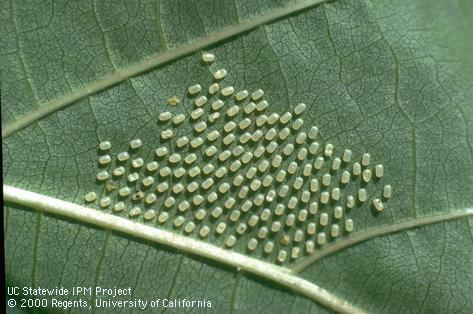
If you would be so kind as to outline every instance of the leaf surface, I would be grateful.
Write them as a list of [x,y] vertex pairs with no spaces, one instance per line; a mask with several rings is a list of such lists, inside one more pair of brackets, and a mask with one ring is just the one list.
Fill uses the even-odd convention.
[[[59,2],[39,4],[3,1],[1,22],[2,116],[3,129],[23,123],[3,137],[3,177],[6,184],[83,206],[85,193],[97,190],[97,144],[108,139],[118,151],[126,149],[133,138],[143,139],[142,156],[151,156],[160,142],[157,118],[162,111],[189,115],[193,107],[186,87],[199,83],[205,88],[212,82],[211,73],[222,67],[229,71],[225,81],[237,90],[263,88],[269,104],[268,112],[283,112],[302,102],[308,105],[303,118],[307,126],[317,125],[321,144],[332,143],[338,156],[348,147],[356,160],[369,151],[373,164],[384,164],[384,179],[367,186],[370,202],[387,182],[393,187],[393,196],[382,213],[376,214],[368,201],[348,213],[355,223],[353,236],[368,235],[350,243],[346,234],[317,251],[321,258],[307,257],[282,265],[299,271],[295,276],[322,288],[362,312],[472,313],[473,246],[473,99],[473,63],[469,55],[473,47],[471,14],[473,7],[469,2],[396,1],[388,3],[384,1],[333,1],[317,5],[318,1],[286,2],[237,1],[232,4],[184,1],[102,2]],[[11,202],[4,209],[5,251],[7,283],[12,286],[131,286],[136,298],[187,298],[212,300],[214,313],[239,312],[288,313],[340,311],[339,308],[315,301],[299,290],[204,257],[118,231]],[[273,265],[274,259],[245,251],[246,237],[236,245],[234,250]],[[218,60],[208,68],[200,63],[200,48],[213,52]],[[169,106],[166,100],[174,95],[183,100],[179,106]],[[178,134],[193,134],[189,124],[183,124]],[[210,243],[223,248],[222,240],[212,238]],[[179,312],[185,309],[160,309]]]

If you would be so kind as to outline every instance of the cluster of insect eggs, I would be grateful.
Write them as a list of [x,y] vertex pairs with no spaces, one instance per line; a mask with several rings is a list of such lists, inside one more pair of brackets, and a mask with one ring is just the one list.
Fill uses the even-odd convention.
[[[263,99],[264,91],[259,89],[251,94],[245,90],[236,92],[232,86],[220,87],[221,83],[227,74],[227,70],[219,69],[213,73],[215,82],[208,87],[208,96],[220,93],[221,97],[210,103],[199,84],[192,85],[187,90],[194,103],[194,109],[187,118],[183,113],[174,115],[167,111],[159,113],[158,124],[164,127],[160,133],[161,141],[168,142],[172,140],[177,149],[189,148],[188,154],[171,152],[168,145],[157,147],[154,152],[156,160],[145,163],[143,158],[130,156],[140,150],[143,144],[139,138],[129,142],[130,151],[119,152],[114,159],[117,167],[112,170],[100,170],[96,176],[97,181],[105,183],[105,194],[99,200],[100,207],[107,208],[113,205],[113,210],[118,213],[124,212],[128,205],[122,200],[114,202],[108,193],[116,191],[121,199],[131,197],[133,203],[142,202],[148,207],[156,203],[161,194],[163,199],[161,212],[150,208],[144,211],[138,206],[133,206],[127,213],[132,219],[142,215],[144,221],[157,221],[161,224],[172,222],[173,228],[182,228],[187,235],[197,230],[199,237],[205,238],[211,234],[213,224],[215,235],[224,236],[224,245],[230,249],[237,244],[238,238],[254,229],[253,236],[246,243],[246,250],[255,251],[261,242],[260,247],[265,254],[275,253],[277,261],[284,262],[288,256],[296,260],[302,253],[301,249],[309,254],[332,238],[336,238],[345,232],[353,232],[354,221],[346,217],[344,211],[354,207],[357,202],[367,202],[367,191],[361,187],[355,195],[347,195],[344,206],[334,206],[329,214],[324,206],[341,200],[341,189],[358,177],[365,183],[371,182],[372,177],[381,178],[384,174],[383,165],[376,165],[373,170],[369,168],[370,154],[364,154],[359,162],[353,162],[351,171],[342,170],[337,187],[330,189],[336,177],[332,173],[341,170],[352,160],[352,152],[346,149],[340,157],[334,157],[334,146],[329,143],[322,147],[316,140],[318,129],[314,126],[303,132],[304,121],[301,117],[306,108],[305,104],[296,105],[291,113],[264,115],[269,103]],[[109,141],[99,142],[100,155],[98,162],[102,169],[112,164],[112,157],[109,153],[112,147]],[[373,207],[380,212],[384,209],[382,198],[387,199],[391,197],[391,187],[385,184],[381,197],[373,200]],[[192,138],[175,134],[181,124],[189,120],[196,135]],[[209,126],[217,120],[225,117],[227,121],[221,130],[210,130]],[[194,164],[199,160],[198,151],[206,158],[216,157],[217,161],[199,165]],[[98,193],[90,192],[84,196],[87,203],[98,200]],[[215,60],[214,54],[203,53],[202,60],[208,64]],[[319,176],[313,175],[329,162],[329,172]],[[180,192],[192,192],[192,198],[179,200]],[[198,208],[191,219],[185,217],[189,208]],[[236,104],[226,106],[224,99],[233,96]],[[122,178],[126,183],[122,186],[110,178]],[[220,206],[213,205],[219,198],[224,203]],[[272,210],[263,205],[277,203]],[[227,195],[232,188],[238,190],[234,195]],[[143,190],[133,190],[137,182]],[[177,178],[171,187],[169,177]],[[191,183],[185,184],[182,178],[188,178]],[[210,114],[203,109],[210,106]],[[172,208],[176,210],[174,218],[171,212]],[[254,149],[245,144],[254,144]],[[242,105],[250,97],[250,102]],[[270,155],[269,159],[261,157]]]

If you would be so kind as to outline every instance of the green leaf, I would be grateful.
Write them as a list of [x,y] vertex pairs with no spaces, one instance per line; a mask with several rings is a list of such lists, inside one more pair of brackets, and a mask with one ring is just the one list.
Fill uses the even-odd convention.
[[[227,3],[180,1],[121,2],[111,1],[35,3],[2,2],[0,12],[2,96],[5,258],[7,286],[132,288],[132,297],[119,300],[190,299],[211,301],[211,312],[303,313],[307,312],[472,313],[473,305],[473,82],[471,1],[327,1],[309,0],[292,2],[242,1]],[[330,187],[339,186],[343,198],[326,205],[319,201],[319,211],[269,237],[252,253],[246,248],[250,238],[257,238],[257,231],[249,227],[230,250],[224,241],[237,225],[230,220],[231,209],[223,212],[229,228],[223,236],[215,235],[216,219],[207,217],[202,222],[192,217],[200,207],[195,205],[181,216],[196,222],[197,229],[189,234],[172,224],[177,208],[164,209],[164,196],[150,207],[139,201],[142,212],[153,208],[158,216],[167,211],[172,217],[165,223],[128,215],[133,203],[128,196],[123,213],[83,201],[88,192],[111,195],[112,202],[118,202],[117,191],[105,192],[105,183],[96,181],[100,141],[112,142],[111,158],[128,149],[130,140],[141,138],[144,146],[131,155],[152,161],[156,147],[165,145],[173,152],[180,152],[159,135],[169,126],[175,134],[172,143],[180,136],[197,137],[189,118],[179,126],[157,122],[160,112],[190,115],[195,106],[186,88],[198,83],[206,90],[212,82],[212,73],[223,67],[229,72],[220,85],[251,92],[261,87],[269,106],[264,114],[291,112],[298,103],[306,103],[303,131],[317,125],[320,152],[307,158],[313,162],[329,142],[335,146],[333,156],[325,156],[324,168],[303,179],[317,178],[321,186],[324,172],[333,175]],[[349,184],[338,184],[342,170],[352,171],[352,166],[365,152],[371,155],[371,170],[377,164],[384,165],[384,176],[365,183],[353,173]],[[303,243],[294,242],[295,229],[304,230],[304,240],[317,241],[317,235],[306,234],[309,221],[317,223],[317,232],[327,232],[327,242],[309,255]],[[300,198],[295,213],[307,207],[296,190],[290,195],[242,213],[238,222],[246,221],[252,213],[261,214],[264,206],[274,212],[278,202],[287,204],[291,195]],[[322,211],[343,229],[345,219],[353,219],[354,231],[330,237],[330,229],[319,224]],[[207,214],[233,196],[238,207],[259,192],[240,198],[234,186],[226,197],[220,197],[214,205],[203,203]],[[355,195],[361,187],[367,190],[368,200],[346,209],[346,196]],[[353,158],[338,170],[329,171],[335,157],[342,158],[344,149],[351,149]],[[201,62],[201,50],[214,53],[217,59],[210,66]],[[291,210],[287,207],[281,217],[273,213],[266,226],[278,220],[284,224]],[[208,162],[231,171],[230,164],[209,156]],[[332,217],[335,205],[343,206],[344,216],[340,221]],[[269,255],[261,252],[266,241],[274,241],[275,248]],[[225,110],[212,128],[223,133]],[[207,163],[201,147],[194,149],[201,167]],[[389,200],[382,197],[382,189],[388,183],[394,193]],[[385,209],[378,213],[371,203],[376,198],[382,199]],[[203,224],[213,230],[205,239],[197,234]],[[285,250],[290,255],[282,262],[277,262],[278,250]],[[294,153],[282,161],[284,167],[298,160]],[[235,174],[229,173],[212,186],[233,180]],[[191,309],[159,307],[159,311],[182,312]],[[80,296],[89,303],[106,298],[99,296]],[[294,182],[290,173],[275,189]],[[300,247],[299,257],[292,258],[290,247]],[[182,101],[173,107],[168,100],[175,95]],[[320,200],[320,190],[311,194],[311,202]],[[178,204],[196,195],[176,196]],[[211,99],[203,107],[206,115],[211,111]],[[283,233],[289,236],[289,247],[282,244]],[[48,307],[45,312],[61,312],[65,309]],[[255,157],[246,167],[259,167]],[[271,165],[268,171],[274,178],[278,172]],[[171,163],[157,158],[161,168]],[[156,174],[153,189],[163,178]],[[126,179],[112,179],[124,187]],[[117,311],[97,307],[96,312]],[[258,147],[250,141],[245,150]],[[64,300],[78,300],[78,296],[67,296]],[[296,140],[293,131],[286,142]],[[273,158],[275,154],[267,152],[263,158]],[[192,180],[187,177],[181,181],[188,185]],[[194,179],[203,183],[204,174]],[[278,140],[280,150],[287,143]],[[23,296],[9,297],[20,302]],[[172,178],[171,186],[181,180]],[[199,191],[207,199],[209,192]],[[219,154],[225,145],[218,144]]]

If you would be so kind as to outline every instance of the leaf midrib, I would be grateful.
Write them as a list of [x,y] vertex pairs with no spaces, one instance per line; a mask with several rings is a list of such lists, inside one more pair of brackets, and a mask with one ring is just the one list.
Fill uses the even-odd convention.
[[70,93],[42,104],[37,104],[37,109],[31,111],[19,117],[17,117],[15,121],[7,123],[2,130],[2,138],[6,138],[18,131],[51,114],[82,99],[90,96],[161,65],[173,61],[224,40],[237,35],[292,14],[309,8],[329,0],[305,0],[298,3],[293,4],[276,9],[256,17],[228,27],[221,31],[211,33],[195,41],[164,52],[153,55],[148,58],[141,61],[119,69]]

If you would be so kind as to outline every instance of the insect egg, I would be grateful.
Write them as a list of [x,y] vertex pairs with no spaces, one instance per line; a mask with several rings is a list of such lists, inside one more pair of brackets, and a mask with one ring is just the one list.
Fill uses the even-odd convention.
[[221,162],[222,160],[222,162],[226,160],[231,157],[231,152],[228,150],[224,150],[226,151],[221,152],[218,157]]
[[292,124],[292,129],[296,131],[300,129],[304,124],[304,120],[300,119],[302,118],[297,118]]
[[178,114],[173,117],[172,122],[176,125],[180,124],[181,123],[185,120],[185,116],[182,114]]
[[204,114],[204,110],[202,108],[198,108],[194,110],[193,110],[190,115],[193,120],[197,120],[199,118]]
[[194,100],[196,101],[194,102],[197,107],[201,107],[207,103],[207,99],[208,100],[206,96],[200,96]]
[[176,178],[180,178],[185,175],[186,171],[183,167],[180,167],[174,170],[174,175]]
[[285,178],[286,176],[286,172],[284,170],[280,170],[276,176],[276,178],[275,178],[277,182],[281,183]]
[[259,127],[263,126],[267,121],[267,116],[263,114],[263,115],[258,116],[256,120],[256,125]]
[[173,131],[171,129],[167,129],[161,132],[161,138],[164,140],[166,140],[170,138],[174,135]]
[[267,208],[263,210],[260,215],[260,219],[263,221],[267,221],[269,218],[271,214],[271,211]]
[[304,234],[302,230],[298,229],[294,234],[294,242],[301,242],[303,240],[303,236]]
[[222,79],[227,75],[227,71],[224,69],[220,69],[216,71],[215,71],[213,75],[214,77],[214,79],[218,80]]
[[185,222],[185,218],[182,216],[178,216],[174,219],[173,223],[176,228],[180,228],[184,223]]
[[194,222],[190,221],[184,226],[184,231],[187,233],[191,233],[195,228],[196,226]]
[[271,141],[266,147],[266,151],[271,154],[278,148],[278,144],[274,141]]
[[340,183],[347,184],[349,182],[350,178],[350,173],[348,171],[344,170],[342,173],[340,181],[342,182]]
[[202,195],[196,194],[198,195],[195,195],[192,199],[193,204],[197,206],[201,205],[204,201],[204,197]]
[[147,195],[145,199],[145,203],[148,204],[154,204],[152,203],[156,202],[157,198],[155,194],[153,193],[151,193]]
[[132,195],[132,199],[133,201],[137,201],[141,200],[144,196],[144,193],[142,191],[138,191],[136,192]]
[[231,247],[233,247],[235,245],[237,240],[235,236],[231,235],[227,237],[225,241],[225,245],[230,248]]
[[159,172],[160,176],[165,177],[170,175],[171,174],[171,170],[170,168],[166,166],[166,167],[161,168]]
[[365,189],[359,189],[358,194],[358,198],[360,202],[363,202],[367,200],[367,193]]
[[222,222],[221,222],[217,224],[215,231],[218,234],[223,234],[227,227],[226,223]]
[[202,61],[206,63],[210,63],[214,62],[215,58],[215,55],[213,53],[207,52],[203,52],[202,55]]
[[331,227],[331,236],[333,237],[337,237],[339,234],[340,229],[338,225],[339,224],[333,224]]
[[284,250],[280,250],[277,257],[278,261],[282,263],[286,260],[287,256],[287,252]]
[[300,177],[296,177],[293,184],[293,188],[297,190],[300,190],[304,182],[302,178]]
[[253,205],[251,201],[247,200],[241,205],[241,210],[244,212],[248,212],[249,210],[252,206]]
[[345,149],[343,154],[342,156],[342,160],[345,162],[349,162],[351,158],[352,154],[352,151],[348,149]]
[[262,89],[258,89],[252,93],[251,98],[255,101],[259,99],[264,96],[264,91]]
[[353,208],[355,205],[355,198],[351,195],[350,194],[347,198],[346,203],[347,208]]
[[325,232],[319,232],[317,236],[317,243],[320,245],[324,245],[326,242],[326,236]]
[[357,176],[361,174],[361,165],[357,162],[355,162],[352,167],[352,169],[353,175]]
[[96,200],[97,198],[97,194],[94,192],[90,192],[86,194],[85,197],[84,196],[86,202],[92,202]]
[[210,232],[210,228],[207,226],[202,226],[199,232],[199,234],[202,238],[206,237],[209,233]]
[[338,158],[334,158],[331,169],[334,171],[336,171],[340,168],[341,162],[342,161]]
[[329,186],[331,181],[331,175],[327,173],[328,174],[324,174],[322,178],[322,185],[327,186]]
[[224,207],[228,209],[230,209],[235,205],[236,201],[234,198],[230,197],[228,198],[227,198],[224,204]]
[[336,187],[338,188],[334,188],[332,191],[332,199],[338,201],[340,198],[340,188]]
[[221,193],[225,193],[230,189],[230,185],[226,182],[222,182],[218,188],[219,192]]
[[218,99],[219,100],[215,100],[211,105],[212,109],[215,110],[219,110],[224,106],[224,102],[222,100]]
[[121,202],[117,202],[119,203],[115,203],[115,205],[113,205],[113,210],[117,212],[120,212],[124,210],[125,208],[125,203]]
[[131,162],[133,168],[139,168],[143,166],[144,162],[145,161],[141,158],[137,158],[133,160],[132,163]]
[[318,209],[318,203],[316,202],[312,202],[309,207],[309,212],[314,215],[315,214],[317,213]]
[[111,149],[111,143],[108,141],[102,141],[101,143],[100,141],[98,148],[99,146],[99,150],[103,151],[107,151],[107,150]]
[[256,110],[260,112],[265,111],[263,110],[267,109],[268,105],[269,105],[267,101],[265,100],[263,100],[259,102],[256,106]]
[[133,207],[129,212],[129,216],[132,218],[134,218],[140,215],[141,215],[142,211],[139,207]]
[[[276,197],[276,192],[275,190],[271,190],[267,193],[266,197],[266,201],[270,202],[274,201],[274,200]],[[264,179],[263,182],[263,186],[265,182],[265,181]]]
[[244,112],[247,114],[251,114],[256,108],[256,107],[255,103],[251,102],[249,103],[248,104],[244,106]]
[[233,222],[239,221],[237,220],[240,218],[241,212],[238,210],[233,210],[230,215],[229,219]]
[[98,164],[104,165],[109,164],[111,161],[111,156],[109,155],[102,155],[104,156],[100,156],[98,162],[100,163]]
[[327,143],[329,144],[326,144],[324,152],[325,156],[330,157],[331,157],[331,156],[333,152],[333,148],[334,148],[333,144]]
[[363,181],[368,182],[371,180],[372,174],[371,170],[369,169],[365,169],[363,172],[362,176],[363,180]]
[[259,220],[259,217],[256,215],[251,215],[248,221],[248,225],[252,227],[255,227],[257,224]]
[[206,216],[207,213],[206,210],[202,209],[199,209],[195,214],[195,218],[198,220],[203,220]]
[[279,137],[281,140],[285,140],[290,134],[290,129],[286,127],[282,129],[279,133]]
[[216,219],[220,217],[222,215],[223,211],[221,207],[215,207],[212,211],[211,213],[212,217]]
[[174,185],[172,189],[175,194],[177,194],[183,191],[184,189],[184,188],[183,184],[179,183],[178,183]]
[[159,214],[158,221],[163,224],[164,223],[169,219],[169,214],[165,212],[161,212],[163,213]]
[[285,221],[286,226],[291,227],[294,225],[295,219],[295,215],[293,214],[289,214],[286,218],[286,223]]
[[215,202],[218,198],[218,194],[215,192],[211,192],[211,193],[207,195],[207,200],[210,204],[211,203]]
[[265,172],[269,167],[269,162],[265,160],[262,160],[258,166],[258,170],[261,172]]
[[163,204],[165,207],[169,208],[173,206],[176,202],[175,198],[171,196],[170,196],[168,197],[167,197]]
[[279,190],[279,193],[278,193],[281,198],[282,198],[286,197],[289,191],[289,187],[286,185],[282,185]]
[[306,109],[306,105],[303,103],[299,103],[301,104],[296,105],[294,109],[294,113],[297,115],[298,115],[302,114],[305,110]]
[[232,95],[234,93],[234,89],[233,86],[228,86],[226,87],[221,90],[221,94],[226,97]]
[[239,139],[240,143],[244,144],[248,142],[252,137],[252,135],[248,132],[246,132],[242,134]]
[[314,140],[316,139],[318,132],[318,128],[314,126],[312,126],[309,131],[308,135],[309,139]]
[[253,155],[257,158],[261,157],[264,153],[265,151],[265,147],[261,145],[257,147],[254,152]]
[[192,95],[199,93],[202,89],[200,85],[198,84],[197,84],[190,86],[188,89],[188,93]]
[[310,184],[310,191],[313,192],[317,192],[319,188],[319,184],[317,179],[311,179]]
[[373,204],[377,211],[380,212],[384,210],[384,206],[381,200],[379,199],[374,199],[373,202]]
[[250,126],[252,122],[251,121],[249,118],[246,118],[242,119],[239,123],[239,128],[243,130],[244,129],[245,129]]
[[249,240],[247,246],[248,250],[252,251],[256,249],[258,242],[256,239],[253,238]]
[[268,241],[265,245],[264,248],[264,252],[268,254],[271,253],[274,247],[274,243],[272,241]]
[[153,184],[155,180],[152,176],[148,176],[146,177],[142,180],[142,184],[146,187],[147,187]]
[[347,219],[345,222],[345,230],[348,232],[352,232],[354,228],[354,224],[352,219]]
[[198,122],[195,126],[194,129],[194,130],[199,133],[200,133],[206,130],[207,126],[207,124],[203,121]]
[[220,113],[218,112],[215,112],[211,113],[208,117],[208,121],[211,123],[215,122],[220,116]]
[[334,217],[337,219],[339,219],[343,217],[343,208],[340,206],[336,206],[334,209]]
[[268,117],[267,122],[270,125],[276,124],[275,123],[280,120],[278,119],[280,118],[279,114],[275,113],[273,113]]
[[217,149],[216,147],[212,145],[213,146],[209,146],[205,151],[205,155],[209,157],[210,157],[217,153]]
[[108,197],[104,197],[100,199],[99,203],[102,208],[105,208],[111,205],[111,199]]
[[218,83],[214,83],[210,85],[208,89],[209,93],[210,94],[212,95],[219,91],[220,88]]
[[282,157],[279,155],[275,155],[272,161],[271,165],[275,168],[279,168],[281,165],[282,161]]
[[307,134],[305,132],[301,132],[297,135],[296,139],[296,143],[299,144],[303,144],[307,137]]
[[188,192],[192,193],[196,191],[197,190],[199,186],[197,182],[194,181],[189,184],[188,184],[187,188]]
[[312,235],[314,235],[316,231],[316,224],[312,222],[308,224],[307,229],[307,234]]
[[125,161],[129,159],[129,154],[126,152],[122,152],[118,154],[117,157],[118,161]]
[[118,194],[123,197],[127,196],[131,194],[131,189],[128,187],[126,186],[124,187],[119,190],[118,189]]
[[236,123],[232,121],[229,122],[224,125],[224,128],[225,132],[229,133],[230,132],[234,130],[236,126]]
[[216,130],[214,130],[212,131],[207,134],[207,138],[209,141],[213,141],[217,140],[220,136],[220,133]]
[[365,166],[369,165],[370,161],[370,154],[366,153],[365,152],[362,156],[361,163],[361,165]]
[[304,165],[303,172],[303,176],[306,176],[307,177],[311,175],[312,171],[312,165],[308,163]]
[[290,209],[294,209],[297,205],[297,198],[295,197],[291,197],[288,202],[287,208],[288,207]]
[[298,166],[296,162],[290,162],[288,167],[288,171],[287,172],[291,174],[293,174],[297,171],[298,167]]
[[144,220],[148,221],[154,219],[156,215],[156,212],[152,209],[150,209],[146,211],[143,216]]
[[180,104],[181,100],[178,96],[174,96],[165,100],[168,105],[175,106],[179,104]]
[[278,232],[279,231],[281,227],[281,223],[278,221],[276,221],[272,223],[271,227],[271,231],[274,233]]
[[153,162],[148,163],[146,167],[149,172],[152,172],[157,170],[159,166],[159,164],[155,161],[151,161]]
[[192,140],[191,140],[190,144],[192,148],[196,148],[202,145],[204,141],[201,137],[197,137]]
[[232,183],[235,186],[240,186],[244,179],[242,175],[238,174],[240,175],[235,176],[235,177]]
[[390,185],[385,185],[383,188],[383,197],[387,199],[391,197],[392,193],[392,189]]
[[97,180],[102,181],[107,180],[109,177],[109,173],[106,171],[100,171],[96,176]]
[[292,114],[290,112],[286,112],[279,118],[281,119],[279,119],[282,124],[287,124],[292,118]]
[[314,168],[318,170],[320,170],[322,167],[324,162],[324,158],[320,156],[319,157],[318,156],[314,162]]
[[169,186],[167,182],[162,182],[157,185],[157,191],[161,193],[165,191],[169,188]]
[[[168,121],[172,118],[172,114],[168,111],[164,111],[166,112],[161,112],[158,117],[158,120],[162,122],[164,122]],[[131,142],[130,145],[131,147]]]
[[379,178],[383,177],[384,173],[384,169],[383,165],[380,164],[375,166],[375,175],[378,179]]
[[247,90],[243,90],[238,92],[237,92],[235,96],[235,98],[237,101],[241,101],[247,98],[249,94]]
[[182,201],[178,206],[178,210],[181,212],[185,212],[186,210],[190,208],[190,203],[187,201]]
[[288,156],[292,153],[294,149],[294,145],[289,143],[288,145],[287,143],[283,149],[283,154],[287,156]]
[[327,213],[323,213],[320,215],[320,219],[319,221],[320,225],[325,226],[328,224],[328,218],[329,218]]
[[308,203],[310,199],[310,193],[307,191],[303,191],[301,195],[301,202],[306,203]]
[[300,211],[298,215],[298,220],[301,222],[305,222],[307,218],[308,214],[307,210],[303,209],[301,210]]
[[300,161],[306,160],[305,159],[307,156],[307,149],[303,147],[303,148],[300,149],[297,155],[297,159]]

